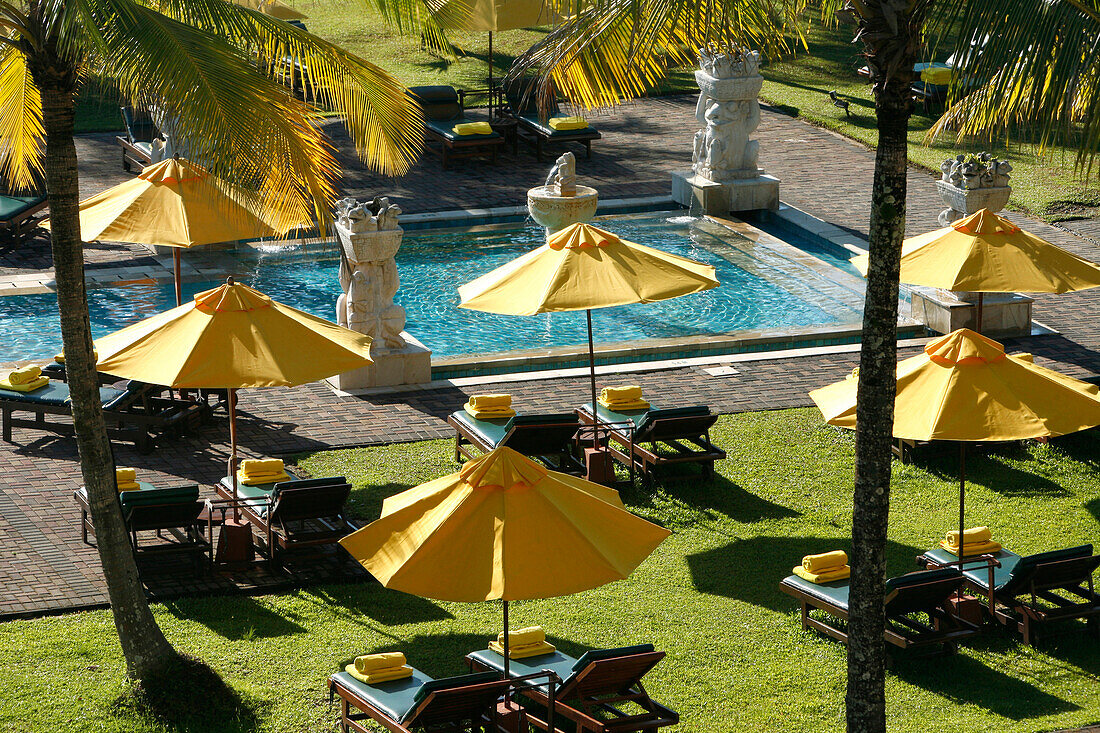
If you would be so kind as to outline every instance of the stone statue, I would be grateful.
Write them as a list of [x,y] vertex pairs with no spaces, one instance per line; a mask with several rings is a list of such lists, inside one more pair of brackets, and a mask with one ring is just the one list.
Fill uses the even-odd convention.
[[545,183],[546,186],[557,186],[559,196],[566,197],[576,196],[576,164],[575,157],[572,152],[566,152],[559,157],[550,171]]
[[696,109],[696,120],[705,127],[696,134],[693,152],[693,170],[695,174],[711,181],[721,182],[758,177],[761,172],[757,167],[759,143],[749,138],[760,122],[760,112],[757,98],[763,79],[758,73],[759,57],[758,52],[722,52],[712,45],[699,49],[700,68],[696,73],[696,79],[700,86],[700,95]]
[[1006,160],[998,160],[987,151],[975,155],[960,154],[943,161],[940,167],[942,175],[936,186],[947,207],[939,215],[940,225],[946,226],[983,208],[996,212],[1001,210],[1007,203],[1011,194],[1010,181],[1011,164]]

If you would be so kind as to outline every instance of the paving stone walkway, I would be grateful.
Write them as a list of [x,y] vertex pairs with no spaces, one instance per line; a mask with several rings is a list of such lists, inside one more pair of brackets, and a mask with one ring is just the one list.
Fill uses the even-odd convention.
[[[106,597],[95,551],[80,542],[79,515],[71,494],[81,483],[74,445],[67,439],[17,428],[12,444],[0,443],[0,616],[30,615],[105,604]],[[444,416],[461,406],[470,392],[509,391],[523,410],[558,410],[587,401],[587,380],[577,377],[461,388],[454,387],[362,397],[340,397],[320,383],[293,388],[242,391],[240,440],[245,456],[286,456],[323,449],[451,436]],[[764,111],[760,133],[762,166],[782,179],[782,200],[863,237],[867,233],[873,153],[836,135],[774,112]],[[594,145],[594,159],[577,163],[581,178],[608,198],[669,194],[669,171],[689,166],[695,100],[686,96],[642,101],[594,121],[606,135]],[[632,373],[629,378],[671,403],[706,403],[723,413],[809,405],[807,391],[848,374],[859,358],[850,351],[794,358],[781,355],[733,363],[736,374],[713,376],[700,366]],[[346,194],[361,197],[389,194],[407,213],[517,205],[525,188],[542,183],[547,167],[522,150],[518,157],[505,156],[498,167],[461,162],[442,176],[437,158],[428,157],[401,180],[389,180],[367,174],[351,162],[343,185]],[[1037,362],[1080,377],[1100,374],[1100,294],[1088,293],[1036,297],[1034,317],[1060,334],[1015,340],[1009,347],[1034,352]],[[161,599],[181,594],[267,591],[320,580],[361,577],[360,573],[335,557],[300,562],[288,573],[260,569],[236,575],[191,575],[186,568],[147,568],[150,594]],[[225,416],[219,415],[197,435],[167,442],[147,457],[119,444],[117,463],[138,467],[140,478],[154,482],[191,481],[209,487],[222,475],[229,448]],[[125,179],[109,135],[89,135],[80,140],[82,194],[87,195]],[[941,205],[930,174],[911,168],[908,227],[910,234],[934,228]],[[1100,245],[1067,231],[1013,215],[1031,231],[1090,259],[1100,260]],[[0,257],[0,279],[49,276],[49,251]],[[106,244],[88,252],[89,266],[139,265],[132,248]],[[736,447],[730,446],[731,460],[738,460]],[[147,257],[150,268],[161,264]]]

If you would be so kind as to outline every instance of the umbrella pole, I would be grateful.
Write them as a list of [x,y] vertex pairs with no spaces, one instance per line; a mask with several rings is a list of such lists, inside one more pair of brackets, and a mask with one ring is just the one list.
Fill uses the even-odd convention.
[[959,566],[962,567],[964,555],[964,540],[965,518],[965,494],[966,472],[966,443],[960,440],[960,496],[959,519]]
[[490,94],[490,116],[492,113],[492,108],[493,72],[493,48],[492,44],[493,38],[493,32],[489,30],[488,35],[488,86]]
[[176,306],[182,305],[181,280],[181,256],[179,247],[173,247],[174,282],[175,288]]
[[598,448],[598,419],[597,396],[594,356],[594,348],[592,318],[592,314],[591,309],[586,309],[590,366],[590,380],[593,420],[593,449]]
[[984,293],[980,292],[979,291],[978,296],[976,312],[976,326],[975,331],[980,334],[982,332],[983,312],[983,307]]
[[504,633],[503,640],[504,662],[504,675],[505,679],[509,679],[509,661],[510,657],[509,646],[509,604],[508,600],[503,600],[503,621]]
[[[237,459],[236,401],[236,389],[230,388],[228,391],[228,405],[231,451],[228,466],[229,473],[233,489],[233,497],[234,501],[238,498]],[[238,519],[238,507],[234,502],[234,520]]]

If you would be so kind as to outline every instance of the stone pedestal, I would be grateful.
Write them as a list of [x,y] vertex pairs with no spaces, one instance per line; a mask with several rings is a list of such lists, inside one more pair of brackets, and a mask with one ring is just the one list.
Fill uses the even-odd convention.
[[942,178],[935,183],[946,207],[938,217],[939,224],[945,227],[984,208],[993,213],[1001,211],[1008,202],[1012,191],[1009,184],[1012,167],[1009,161],[996,159],[989,153],[983,152],[976,155],[960,154],[941,163]]
[[[976,297],[973,302],[955,297],[953,293],[934,288],[912,287],[911,316],[935,332],[946,334],[963,327],[977,330],[977,310]],[[985,293],[983,299],[981,334],[998,337],[1026,336],[1031,334],[1031,315],[1033,299],[1024,295],[1012,293]]]
[[1010,199],[1012,190],[1010,186],[967,189],[963,189],[938,179],[936,186],[947,208],[941,212],[938,219],[941,226],[948,226],[958,220],[975,213],[979,210],[984,208],[993,213],[1001,211]]
[[400,285],[395,259],[404,233],[398,224],[399,208],[391,205],[387,198],[376,198],[373,202],[360,204],[353,199],[345,199],[338,204],[339,217],[335,225],[342,252],[339,280],[344,293],[338,298],[336,310],[337,324],[372,337],[371,356],[374,363],[363,368],[336,376],[331,381],[338,389],[347,390],[428,382],[431,378],[431,352],[405,332],[405,310],[392,301]]
[[598,203],[598,192],[589,186],[576,185],[574,195],[568,196],[559,195],[557,185],[547,185],[528,189],[528,211],[535,222],[546,228],[548,236],[576,222],[587,222],[595,215]]
[[755,52],[722,53],[713,48],[700,49],[700,68],[694,73],[700,92],[695,119],[704,127],[695,133],[692,171],[672,173],[672,197],[681,205],[710,214],[725,214],[731,211],[748,211],[762,209],[779,209],[778,179],[767,175],[757,165],[759,142],[749,138],[761,122],[758,97],[763,81],[758,71],[759,54]]

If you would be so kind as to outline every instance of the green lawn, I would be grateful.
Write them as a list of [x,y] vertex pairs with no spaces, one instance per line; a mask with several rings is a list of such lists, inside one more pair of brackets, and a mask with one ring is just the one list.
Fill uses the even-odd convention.
[[[675,531],[630,579],[573,597],[514,604],[513,623],[543,625],[559,648],[574,654],[590,647],[652,642],[669,654],[646,681],[652,694],[681,712],[683,733],[744,730],[841,731],[846,656],[841,644],[800,631],[792,601],[775,587],[803,554],[848,546],[853,445],[850,434],[824,426],[815,410],[747,413],[722,419],[714,438],[731,453],[713,481],[669,482],[651,495],[635,490],[623,494],[630,509]],[[413,664],[438,677],[459,673],[464,652],[483,646],[500,624],[500,605],[439,603],[360,584],[327,586],[265,597],[187,599],[155,607],[156,616],[175,645],[208,661],[248,704],[240,720],[184,721],[165,727],[137,712],[125,692],[122,664],[109,612],[99,611],[0,624],[0,731],[332,731],[335,718],[323,686],[327,675],[356,653],[402,649]],[[899,656],[887,678],[891,731],[1045,731],[1100,722],[1100,644],[1078,632],[1053,641],[1038,651],[1021,646],[1007,633],[992,629],[953,658],[928,660]],[[989,524],[1005,545],[1024,553],[1095,540],[1100,516],[1100,475],[1096,436],[1078,435],[1047,445],[1015,446],[968,461],[973,484],[968,491],[970,524]],[[952,452],[895,469],[889,560],[891,574],[913,570],[913,556],[952,526],[957,516],[956,456]],[[376,517],[383,497],[454,469],[448,440],[306,455],[300,464],[313,474],[345,473],[354,483],[353,510],[358,517]]]

